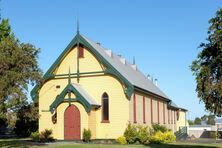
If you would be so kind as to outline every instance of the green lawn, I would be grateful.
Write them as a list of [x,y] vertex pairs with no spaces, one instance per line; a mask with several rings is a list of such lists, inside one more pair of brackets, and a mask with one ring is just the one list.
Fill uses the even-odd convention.
[[172,144],[162,145],[122,145],[112,144],[108,145],[104,144],[80,144],[72,142],[56,142],[48,144],[40,143],[34,143],[27,140],[29,139],[0,139],[0,147],[7,148],[17,147],[24,148],[38,148],[36,147],[45,148],[222,148],[222,143],[211,143],[207,144],[199,143],[181,142],[177,142]]

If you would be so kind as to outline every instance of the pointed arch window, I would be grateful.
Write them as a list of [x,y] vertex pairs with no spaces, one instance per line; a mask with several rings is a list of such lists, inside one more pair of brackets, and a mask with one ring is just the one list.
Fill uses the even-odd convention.
[[102,122],[107,123],[109,123],[109,97],[107,93],[104,93],[102,96]]

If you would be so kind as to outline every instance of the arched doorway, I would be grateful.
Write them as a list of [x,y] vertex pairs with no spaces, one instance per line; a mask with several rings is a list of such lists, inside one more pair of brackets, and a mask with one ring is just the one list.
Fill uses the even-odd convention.
[[71,105],[67,107],[64,114],[64,140],[80,140],[80,112],[78,108],[74,105]]

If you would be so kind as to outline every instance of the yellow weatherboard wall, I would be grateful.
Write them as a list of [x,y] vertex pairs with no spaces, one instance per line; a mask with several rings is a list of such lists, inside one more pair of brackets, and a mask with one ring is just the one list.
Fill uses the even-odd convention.
[[177,127],[176,126],[177,130],[178,131],[180,127],[184,127],[188,125],[187,124],[186,121],[187,123],[186,118],[186,112],[181,110],[179,110],[179,120],[177,120],[177,125],[176,123]]
[[[133,96],[132,96],[130,101],[129,102],[129,121],[134,124],[147,126],[151,127],[151,105],[150,98],[152,98],[153,116],[153,124],[158,123],[158,118],[157,105],[157,101],[159,101],[159,118],[160,124],[165,126],[173,131],[175,131],[175,129],[176,123],[175,123],[170,120],[170,123],[168,123],[168,113],[167,102],[164,102],[161,100],[152,96],[146,96],[148,95],[141,93],[137,92],[135,93],[136,99],[136,119],[137,123],[134,123],[134,109]],[[145,119],[146,123],[144,125],[143,120],[143,99],[143,95],[145,98]],[[164,120],[163,113],[165,111],[165,124],[164,124]],[[171,118],[173,112],[170,109],[170,116]],[[165,110],[163,108],[163,104],[165,104]]]
[[[55,73],[56,74],[67,74],[69,71],[69,67],[71,73],[76,73],[77,71],[77,47],[75,47],[67,54],[60,64]],[[102,71],[101,65],[99,63],[93,54],[89,52],[89,51],[85,49],[84,52],[84,58],[79,58],[79,71],[82,72],[87,72]]]
[[[115,139],[123,134],[128,122],[134,123],[134,103],[133,94],[129,100],[125,94],[125,88],[123,79],[120,79],[117,73],[118,77],[113,74],[107,73],[106,68],[110,68],[108,64],[105,66],[101,59],[97,59],[92,50],[84,47],[84,55],[81,59],[77,57],[77,47],[73,46],[67,53],[63,55],[62,59],[52,73],[54,77],[45,81],[39,92],[39,112],[40,116],[39,121],[39,130],[40,132],[46,129],[52,129],[54,138],[62,140],[64,139],[64,113],[67,107],[72,104],[76,106],[80,112],[80,125],[81,139],[82,135],[83,129],[90,129],[92,133],[92,139]],[[180,111],[180,119],[174,123],[174,115],[175,111],[170,109],[169,116],[168,113],[168,100],[152,93],[136,88],[134,92],[136,99],[136,124],[147,126],[151,126],[151,98],[152,100],[153,123],[158,123],[158,101],[159,103],[159,120],[160,124],[163,124],[174,131],[178,130],[180,126],[183,126],[185,122],[185,112]],[[54,125],[52,121],[52,116],[55,112],[52,114],[50,111],[50,106],[70,82],[72,83],[78,83],[81,87],[90,97],[90,99],[94,100],[97,104],[91,108],[86,108],[79,102],[68,102],[69,98],[75,99],[78,95],[73,93],[71,95],[65,94],[64,98],[66,102],[60,103],[55,110],[57,114],[57,121]],[[109,121],[102,121],[102,102],[102,95],[107,92],[109,99]],[[146,123],[143,122],[143,96],[145,99],[145,119]],[[164,122],[164,111],[165,113],[165,125]],[[168,118],[170,119],[170,123],[168,123]]]
[[63,56],[63,59],[59,66],[58,65],[56,72],[55,70],[55,74],[67,74],[69,72],[69,68],[71,73],[76,73],[77,71],[77,49],[76,47],[73,49],[68,53],[67,54],[64,58]]
[[[81,104],[76,102],[71,104],[75,104],[80,111],[81,117],[81,136],[83,128],[90,128],[93,134],[93,138],[102,139],[106,138],[113,139],[123,134],[126,126],[129,119],[128,115],[129,109],[128,100],[123,92],[123,88],[121,84],[118,79],[110,75],[99,74],[101,75],[88,76],[80,77],[79,83],[82,87],[89,94],[90,94],[97,103],[101,104],[101,96],[105,91],[109,96],[109,119],[110,123],[101,123],[101,108],[95,111],[91,111],[88,115],[84,108]],[[61,93],[68,83],[68,79],[63,77],[59,79],[53,79],[46,82],[41,89],[39,95],[39,112],[40,116],[39,125],[39,131],[46,129],[53,129],[53,136],[58,139],[64,139],[64,111],[68,105],[68,103],[63,103],[58,106],[57,111],[57,123],[53,124],[51,120],[52,115],[49,111],[49,107],[57,96]],[[84,58],[80,58],[79,62],[80,68],[80,72],[87,72],[102,71],[101,65],[91,53],[84,49]],[[77,48],[75,48],[69,52],[60,64],[55,73],[58,74],[67,74],[70,68],[71,73],[75,73],[76,63],[75,57],[77,57]],[[77,83],[76,78],[72,78],[71,81],[73,83]],[[56,88],[56,85],[60,85],[59,89]],[[71,97],[76,97],[73,93]],[[69,97],[66,94],[65,98]]]

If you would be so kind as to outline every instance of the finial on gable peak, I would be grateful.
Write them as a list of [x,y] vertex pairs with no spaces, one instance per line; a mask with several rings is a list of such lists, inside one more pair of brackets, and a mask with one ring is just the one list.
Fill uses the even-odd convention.
[[77,14],[77,34],[79,34],[79,16]]

